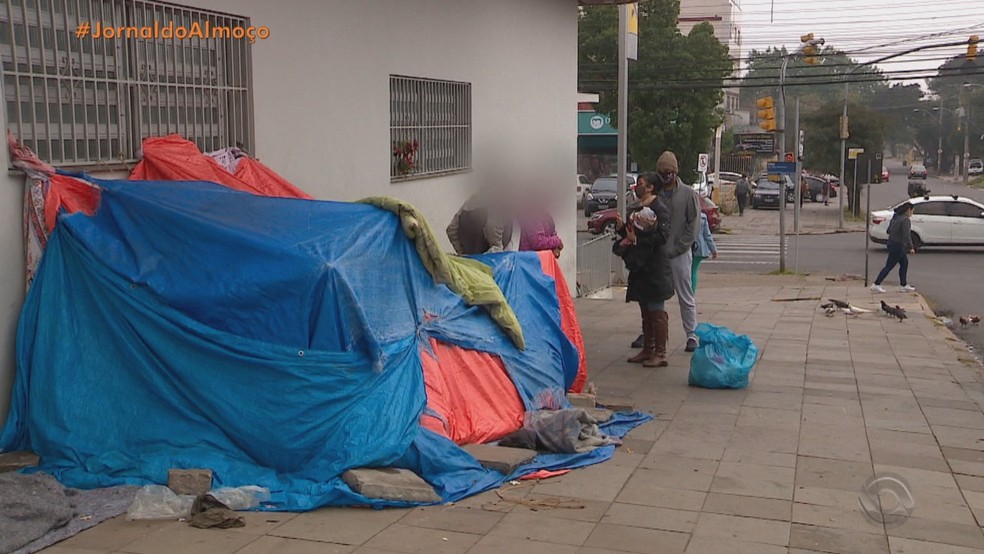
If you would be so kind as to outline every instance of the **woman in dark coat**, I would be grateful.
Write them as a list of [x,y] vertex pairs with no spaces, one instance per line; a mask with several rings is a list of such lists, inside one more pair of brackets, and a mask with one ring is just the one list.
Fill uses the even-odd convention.
[[655,194],[656,176],[647,175],[640,178],[636,188],[638,203],[630,207],[629,223],[617,220],[616,232],[618,236],[613,251],[623,259],[629,273],[626,302],[639,302],[643,326],[643,350],[626,361],[640,363],[647,367],[667,367],[666,352],[669,323],[664,304],[674,293],[671,269],[664,250],[669,232],[669,212]]

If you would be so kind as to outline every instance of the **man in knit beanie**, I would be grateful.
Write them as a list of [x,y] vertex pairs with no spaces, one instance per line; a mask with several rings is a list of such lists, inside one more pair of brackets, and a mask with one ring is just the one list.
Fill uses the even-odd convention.
[[658,185],[660,198],[670,212],[670,235],[666,244],[666,248],[672,270],[674,287],[680,307],[682,324],[687,337],[686,352],[693,352],[697,346],[697,338],[695,332],[697,324],[697,312],[692,283],[692,249],[700,230],[700,204],[698,193],[691,187],[683,183],[678,176],[679,169],[676,157],[672,152],[666,151],[659,158],[657,163]]

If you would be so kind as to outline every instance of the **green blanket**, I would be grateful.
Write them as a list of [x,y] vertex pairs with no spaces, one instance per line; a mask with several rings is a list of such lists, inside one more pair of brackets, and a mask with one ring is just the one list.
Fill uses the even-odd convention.
[[400,217],[405,234],[413,241],[423,264],[438,284],[446,284],[453,291],[458,294],[470,305],[483,306],[504,330],[520,351],[525,349],[525,341],[520,323],[494,279],[492,269],[478,261],[447,254],[439,247],[436,237],[423,215],[410,203],[395,198],[379,196],[362,199],[358,203],[368,204],[395,213]]

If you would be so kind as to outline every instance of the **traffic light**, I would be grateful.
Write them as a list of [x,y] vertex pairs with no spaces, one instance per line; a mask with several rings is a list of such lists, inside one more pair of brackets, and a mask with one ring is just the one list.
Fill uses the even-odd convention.
[[793,162],[795,161],[795,157],[793,153],[791,152],[787,152],[785,156],[785,161],[788,162]]
[[979,39],[978,35],[973,35],[969,38],[966,57],[968,61],[973,62],[976,60],[977,55],[977,51]]
[[824,39],[815,40],[813,33],[800,36],[802,45],[800,51],[804,58],[804,62],[811,65],[818,63],[817,55],[820,54],[816,44],[822,45],[825,43]]
[[774,104],[773,98],[771,96],[757,99],[756,104],[758,108],[759,127],[767,131],[776,131],[776,126]]

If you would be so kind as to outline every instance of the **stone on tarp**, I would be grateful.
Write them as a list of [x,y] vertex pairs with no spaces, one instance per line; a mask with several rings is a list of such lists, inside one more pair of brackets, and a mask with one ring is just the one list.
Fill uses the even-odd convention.
[[585,412],[592,417],[599,423],[604,423],[608,421],[612,418],[614,414],[612,410],[604,408],[592,408],[590,409],[585,409]]
[[596,404],[596,396],[592,394],[567,393],[567,398],[568,400],[574,408],[594,408]]
[[176,495],[188,495],[197,496],[209,492],[212,487],[212,471],[209,469],[170,469],[168,473],[168,486]]
[[614,412],[634,411],[635,407],[634,402],[631,398],[616,396],[599,396],[596,400],[597,406],[606,408]]
[[388,468],[360,468],[349,470],[342,474],[343,481],[356,492],[370,498],[398,501],[425,503],[439,502],[442,500],[435,491],[433,487],[412,471],[404,469]]
[[37,465],[39,461],[38,456],[32,452],[26,451],[15,451],[11,452],[0,453],[0,473],[16,471],[26,467],[32,467]]
[[519,467],[533,460],[537,454],[536,450],[481,444],[472,444],[461,447],[467,452],[477,459],[483,467],[496,471],[505,475],[509,475]]

